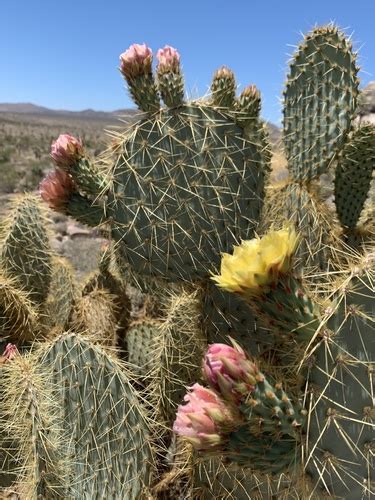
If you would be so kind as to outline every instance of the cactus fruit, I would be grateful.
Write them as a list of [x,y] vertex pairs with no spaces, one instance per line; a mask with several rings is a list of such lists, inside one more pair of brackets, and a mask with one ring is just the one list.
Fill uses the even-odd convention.
[[144,44],[134,44],[120,56],[120,70],[127,81],[130,94],[134,101],[141,110],[147,112],[155,112],[159,110],[160,106],[160,102],[157,89],[152,72],[152,50]]
[[171,108],[183,105],[184,97],[184,84],[180,66],[180,56],[177,50],[170,46],[166,46],[157,52],[158,65],[157,68],[157,79],[159,91],[162,98],[166,105]]
[[301,455],[297,448],[302,446],[298,430],[304,427],[306,413],[299,404],[293,404],[280,384],[272,385],[263,374],[255,363],[248,358],[243,350],[236,344],[232,347],[222,344],[213,344],[206,353],[203,368],[205,379],[212,389],[208,390],[196,384],[192,386],[191,393],[185,396],[186,405],[179,406],[173,430],[193,444],[196,449],[203,450],[208,454],[222,455],[227,463],[233,463],[265,473],[272,474],[295,467]]
[[[224,66],[216,71],[213,76],[211,86],[212,101],[215,106],[220,107],[229,108],[235,106],[236,90],[236,85],[235,76],[233,72],[228,68]],[[248,116],[257,116],[258,113],[255,114],[252,109],[251,112],[246,114]]]

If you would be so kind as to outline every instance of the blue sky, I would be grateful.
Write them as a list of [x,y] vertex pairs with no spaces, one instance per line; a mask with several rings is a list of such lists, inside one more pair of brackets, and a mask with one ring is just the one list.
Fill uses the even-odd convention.
[[250,83],[255,83],[263,94],[263,117],[278,124],[281,115],[279,101],[286,72],[286,61],[301,38],[301,32],[305,32],[315,25],[333,21],[353,35],[356,49],[360,49],[361,79],[363,85],[375,79],[375,0],[303,0],[297,1],[259,0],[190,0],[186,1],[158,0],[123,1],[117,0],[0,0],[0,102],[31,102],[49,107],[76,110],[88,108],[111,110],[132,106],[118,71],[118,56],[132,43],[146,43],[155,51],[168,43],[180,50],[187,90],[195,96],[207,91],[213,71],[224,63],[235,71],[240,89]]

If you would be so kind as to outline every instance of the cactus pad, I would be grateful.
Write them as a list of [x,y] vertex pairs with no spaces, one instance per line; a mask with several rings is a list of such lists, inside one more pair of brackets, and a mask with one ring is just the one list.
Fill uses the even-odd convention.
[[5,235],[0,254],[0,263],[6,275],[16,279],[22,289],[29,294],[31,300],[39,305],[47,298],[51,279],[51,249],[47,229],[47,221],[40,200],[32,195],[27,195],[19,200],[6,225]]
[[213,264],[217,264],[220,252],[227,250],[241,238],[251,238],[262,209],[266,161],[257,137],[247,136],[243,129],[236,123],[234,110],[218,108],[198,102],[184,105],[174,109],[161,109],[159,113],[150,115],[136,123],[122,138],[120,152],[113,169],[113,183],[106,209],[112,221],[112,233],[116,241],[122,245],[128,261],[140,273],[163,277],[173,281],[194,279],[207,275]]
[[5,364],[2,368],[1,378],[0,419],[0,429],[4,429],[10,444],[8,450],[16,460],[9,469],[15,476],[16,488],[21,497],[27,499],[42,498],[54,500],[67,498],[67,492],[69,472],[69,463],[65,454],[67,450],[68,437],[63,430],[62,422],[59,418],[59,408],[52,396],[52,387],[45,374],[40,373],[38,361],[34,356],[23,357],[18,355],[10,362]]
[[291,63],[285,92],[284,127],[284,143],[290,171],[293,178],[298,181],[308,181],[325,172],[334,158],[338,149],[343,145],[355,111],[358,92],[357,66],[350,42],[335,26],[317,27],[308,35],[300,46]]
[[335,176],[335,200],[336,210],[341,223],[345,227],[352,229],[357,225],[366,200],[369,194],[373,173],[375,169],[375,126],[371,125],[364,125],[351,134],[347,143],[341,152]]
[[56,387],[56,397],[62,410],[66,430],[71,437],[69,450],[75,466],[71,483],[71,493],[75,498],[90,499],[98,499],[106,498],[135,500],[141,498],[142,487],[148,483],[152,461],[152,455],[148,421],[124,368],[117,360],[101,348],[90,343],[82,337],[72,334],[66,334],[41,348],[40,360],[45,369],[52,369],[52,381]]

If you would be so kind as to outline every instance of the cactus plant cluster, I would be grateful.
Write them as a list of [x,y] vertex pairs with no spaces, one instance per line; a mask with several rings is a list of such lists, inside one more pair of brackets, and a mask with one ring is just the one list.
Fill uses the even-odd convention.
[[[225,66],[215,72],[209,98],[186,102],[179,52],[168,46],[158,51],[156,71],[152,71],[152,50],[145,45],[133,45],[120,56],[120,71],[141,114],[116,139],[98,163],[88,158],[81,141],[65,133],[51,146],[56,167],[40,185],[41,196],[50,207],[106,232],[110,240],[95,274],[79,289],[67,267],[51,254],[42,213],[29,195],[22,201],[5,230],[0,261],[0,326],[2,336],[18,345],[18,351],[9,344],[1,360],[0,448],[4,473],[0,482],[25,498],[110,498],[118,499],[235,498],[371,498],[375,493],[374,466],[375,264],[375,225],[371,182],[375,164],[375,127],[355,121],[359,85],[356,56],[346,35],[333,25],[315,28],[302,42],[292,60],[284,94],[284,143],[290,177],[282,184],[268,185],[271,157],[266,130],[260,118],[260,94],[252,84],[237,97],[234,74]],[[127,287],[130,283],[146,294],[143,317],[131,318]],[[322,174],[333,176],[331,203],[324,200]]]

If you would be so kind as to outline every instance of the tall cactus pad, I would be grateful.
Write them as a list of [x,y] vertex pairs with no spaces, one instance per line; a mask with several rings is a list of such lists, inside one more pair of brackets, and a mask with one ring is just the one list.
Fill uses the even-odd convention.
[[339,498],[371,498],[375,494],[373,462],[374,444],[374,401],[373,397],[375,356],[375,321],[374,254],[370,254],[352,267],[351,271],[338,287],[333,308],[334,312],[328,322],[328,327],[319,344],[311,355],[311,366],[307,386],[307,407],[311,412],[309,420],[305,465],[315,484],[317,493],[328,493]]
[[308,35],[300,46],[291,63],[285,91],[284,128],[284,142],[291,175],[296,181],[308,181],[325,172],[334,158],[339,148],[343,145],[355,111],[358,92],[357,68],[354,54],[350,43],[342,32],[332,25],[316,28]]
[[106,498],[135,500],[141,498],[143,486],[149,482],[152,465],[152,454],[148,422],[136,393],[131,384],[124,367],[113,357],[101,348],[90,343],[82,337],[72,334],[67,334],[60,337],[50,344],[42,347],[40,354],[40,361],[43,366],[52,370],[52,381],[56,387],[55,397],[61,407],[66,430],[71,437],[69,452],[74,463],[73,475],[71,479],[70,496],[89,500]]
[[5,235],[0,254],[0,264],[7,275],[16,279],[22,289],[30,295],[30,299],[40,305],[47,297],[51,280],[51,249],[46,228],[48,223],[39,199],[32,195],[26,195],[19,200],[6,225]]
[[35,335],[36,327],[37,314],[27,295],[18,289],[16,281],[5,277],[0,274],[0,343],[6,339],[20,343],[33,340]]
[[27,499],[43,498],[47,499],[65,499],[67,491],[69,464],[65,455],[69,436],[64,435],[63,428],[59,419],[59,408],[54,401],[52,395],[52,389],[45,375],[40,373],[37,359],[31,356],[23,358],[18,354],[12,361],[5,364],[1,369],[0,402],[0,425],[11,444],[8,453],[13,447],[14,457],[13,471],[15,478],[16,488],[21,497]]
[[370,190],[373,172],[375,168],[375,126],[371,125],[365,125],[355,130],[351,135],[347,143],[341,152],[335,176],[335,200],[336,210],[341,223],[345,227],[352,229],[356,227]]
[[213,263],[217,263],[220,252],[229,249],[238,239],[251,237],[262,207],[264,184],[264,160],[261,146],[244,137],[243,131],[228,114],[208,106],[191,104],[180,107],[178,111],[162,110],[156,118],[152,117],[139,122],[131,133],[123,138],[121,156],[116,160],[113,172],[113,185],[108,202],[107,211],[113,222],[112,235],[123,246],[129,261],[138,272],[175,280],[190,280],[207,274]]

